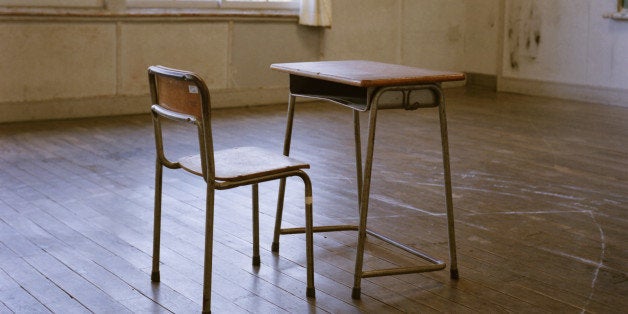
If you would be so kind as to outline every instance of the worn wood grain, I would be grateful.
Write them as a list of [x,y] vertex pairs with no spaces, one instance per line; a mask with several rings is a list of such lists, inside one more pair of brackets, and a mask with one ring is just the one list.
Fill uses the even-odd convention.
[[[461,279],[454,281],[442,272],[364,279],[362,300],[351,300],[356,234],[352,232],[315,234],[316,300],[305,299],[305,238],[301,235],[282,236],[280,254],[270,252],[277,188],[277,183],[260,184],[261,267],[252,267],[250,189],[246,187],[217,192],[214,261],[213,308],[215,312],[337,312],[622,312],[628,305],[628,141],[628,108],[467,89],[447,89],[447,97],[454,205]],[[152,126],[148,115],[91,119],[4,124],[0,126],[0,312],[169,312],[184,313],[201,311],[204,186],[199,178],[183,172],[165,171],[161,284],[150,283],[154,154]],[[430,109],[411,111],[387,110],[379,112],[369,227],[447,261],[447,240],[437,111]],[[351,110],[340,106],[313,102],[297,104],[291,156],[312,164],[308,171],[314,184],[314,218],[317,225],[355,223],[358,217]],[[285,119],[285,105],[215,110],[212,116],[216,149],[235,146],[258,146],[281,153]],[[416,263],[416,259],[375,239],[368,239],[365,268]],[[288,180],[284,226],[303,226],[301,182]],[[165,150],[180,157],[195,150],[194,129],[171,125],[166,135],[176,140]],[[366,129],[366,117],[362,113],[362,128]]]

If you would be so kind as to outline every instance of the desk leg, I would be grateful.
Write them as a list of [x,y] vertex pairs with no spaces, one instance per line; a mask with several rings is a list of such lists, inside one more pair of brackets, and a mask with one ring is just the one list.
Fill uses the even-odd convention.
[[456,247],[455,236],[453,210],[452,191],[449,155],[448,135],[447,126],[444,97],[442,92],[439,88],[439,116],[441,133],[442,153],[443,157],[444,177],[446,193],[446,208],[448,227],[448,231],[450,255],[450,277],[458,280],[459,276],[457,265]]
[[358,197],[358,214],[360,209],[360,204],[362,192],[362,188],[363,176],[362,169],[361,146],[361,139],[360,122],[359,111],[353,109],[354,127],[355,144],[356,166],[357,189]]
[[[279,239],[281,231],[281,226],[285,193],[286,179],[282,178],[280,181],[277,206],[273,240],[271,247],[272,252],[279,252]],[[287,116],[286,130],[285,134],[284,143],[283,153],[285,156],[289,156],[290,150],[292,129],[293,127],[293,121],[295,106],[295,102],[296,98],[294,95],[290,94],[289,98]]]
[[369,115],[369,130],[365,164],[360,203],[360,219],[358,233],[358,242],[356,256],[356,261],[354,275],[354,286],[352,292],[352,299],[360,299],[361,293],[361,284],[363,264],[363,257],[367,231],[367,225],[368,207],[370,191],[370,183],[375,139],[375,135],[377,112],[377,106],[375,102],[371,107]]

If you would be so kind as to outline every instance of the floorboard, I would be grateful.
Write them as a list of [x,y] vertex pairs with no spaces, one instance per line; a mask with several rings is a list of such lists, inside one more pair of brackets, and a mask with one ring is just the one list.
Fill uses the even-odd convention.
[[[447,271],[363,279],[362,300],[351,299],[356,232],[319,233],[314,236],[316,300],[305,298],[305,239],[303,235],[282,235],[279,255],[270,251],[278,184],[274,182],[260,184],[261,267],[252,267],[251,191],[248,186],[216,193],[216,206],[212,309],[218,313],[492,312],[565,312],[618,313],[628,308],[628,108],[462,88],[446,89],[460,280],[450,280]],[[135,313],[185,313],[201,311],[204,232],[204,187],[201,179],[180,171],[164,171],[161,283],[150,282],[154,180],[154,143],[150,116],[146,115],[0,124],[0,313],[62,312]],[[414,111],[387,110],[379,112],[369,216],[369,227],[447,262],[448,256],[438,116],[433,108]],[[351,110],[336,105],[312,102],[297,104],[291,156],[310,162],[314,193],[314,219],[316,225],[357,223],[357,198]],[[285,127],[285,105],[223,109],[212,112],[215,148],[254,145],[281,152]],[[365,259],[365,269],[415,264],[420,260],[369,237]],[[167,153],[176,157],[195,152],[194,129],[167,123]],[[289,179],[283,226],[303,226],[303,183]],[[365,113],[360,116],[364,144],[368,120]]]

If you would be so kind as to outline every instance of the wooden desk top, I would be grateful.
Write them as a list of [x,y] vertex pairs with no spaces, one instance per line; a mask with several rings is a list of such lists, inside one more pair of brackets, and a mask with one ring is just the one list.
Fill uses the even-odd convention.
[[272,64],[270,69],[286,72],[291,74],[329,81],[353,86],[364,87],[375,87],[420,84],[465,80],[464,73],[445,71],[438,71],[377,62],[358,60],[347,60],[345,61],[326,61],[314,62],[280,63]]

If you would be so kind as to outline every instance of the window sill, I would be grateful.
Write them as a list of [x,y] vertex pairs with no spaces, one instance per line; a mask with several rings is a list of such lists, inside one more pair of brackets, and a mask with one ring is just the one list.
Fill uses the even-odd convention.
[[66,20],[91,20],[95,19],[100,20],[142,20],[161,19],[226,20],[240,19],[265,20],[269,19],[278,20],[296,21],[298,18],[298,11],[282,9],[278,10],[238,9],[184,9],[162,8],[128,8],[120,12],[101,9],[82,9],[60,8],[0,8],[0,20],[36,20],[43,19]]
[[614,20],[623,21],[628,21],[628,10],[624,10],[620,12],[609,13],[604,15],[605,18],[609,18]]

